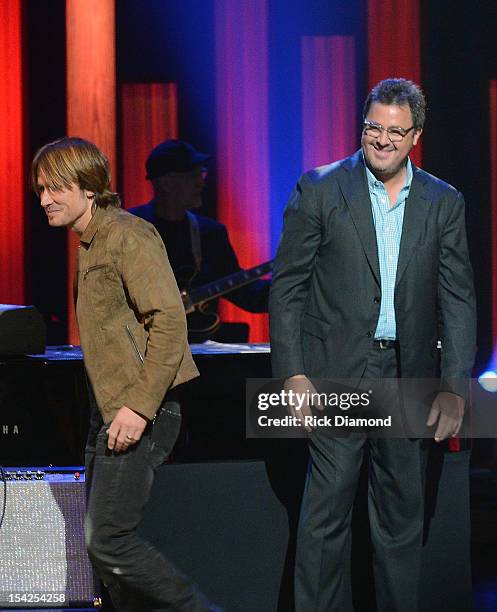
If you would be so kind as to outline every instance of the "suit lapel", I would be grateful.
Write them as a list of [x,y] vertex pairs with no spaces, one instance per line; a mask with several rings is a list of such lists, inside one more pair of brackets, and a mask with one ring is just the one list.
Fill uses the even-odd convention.
[[374,226],[370,199],[365,170],[362,158],[362,151],[357,151],[343,166],[345,171],[338,180],[342,193],[347,204],[354,224],[362,245],[370,267],[378,285],[380,285],[380,275],[376,236]]
[[419,170],[413,166],[413,178],[408,198],[405,204],[404,216],[397,270],[395,287],[397,287],[404,274],[417,244],[420,239],[425,225],[425,221],[430,208],[430,202],[426,190],[425,180]]

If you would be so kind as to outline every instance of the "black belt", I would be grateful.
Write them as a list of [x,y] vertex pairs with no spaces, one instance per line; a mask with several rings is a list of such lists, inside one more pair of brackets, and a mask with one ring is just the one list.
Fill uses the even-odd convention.
[[394,348],[398,345],[396,340],[388,339],[375,339],[374,341],[374,345],[381,350],[385,350],[389,349]]

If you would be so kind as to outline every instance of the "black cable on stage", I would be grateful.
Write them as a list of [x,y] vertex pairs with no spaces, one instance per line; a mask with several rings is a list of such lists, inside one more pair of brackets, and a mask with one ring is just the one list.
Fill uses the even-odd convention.
[[1,529],[5,515],[7,502],[7,481],[6,474],[3,467],[0,465],[1,480],[3,481],[4,485],[3,506],[2,513],[0,519],[0,529]]

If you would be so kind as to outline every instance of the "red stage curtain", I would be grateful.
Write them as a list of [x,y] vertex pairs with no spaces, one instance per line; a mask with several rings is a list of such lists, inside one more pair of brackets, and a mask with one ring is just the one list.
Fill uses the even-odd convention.
[[[401,77],[408,78],[421,86],[420,0],[368,0],[367,8],[368,16],[368,86],[370,90],[380,80],[390,77]],[[422,155],[422,138],[411,154],[411,158],[416,165],[421,165]]]
[[23,123],[23,77],[22,54],[22,17],[21,0],[2,0],[0,4],[0,71],[3,85],[0,100],[0,286],[0,303],[24,304],[25,290],[24,267],[25,263],[24,248],[24,203],[27,190],[27,178],[24,172],[23,146],[24,142]]
[[[270,231],[269,197],[268,58],[267,0],[253,0],[249,2],[234,2],[230,0],[215,0],[217,130],[218,194],[218,215],[220,220],[227,225],[233,245],[242,267],[250,267],[269,259]],[[254,315],[245,312],[222,300],[220,312],[223,321],[247,321],[251,329],[250,340],[255,342],[268,341],[268,324],[267,315]]]
[[[115,184],[116,168],[116,109],[115,42],[115,11],[114,0],[66,0],[67,109],[67,133],[71,136],[77,136],[90,140],[100,147],[109,159]],[[69,231],[68,246],[68,262],[69,342],[78,343],[78,334],[72,302],[72,281],[76,264],[76,246],[78,241],[73,233]]]
[[122,104],[121,121],[121,148],[123,199],[126,208],[147,202],[153,197],[150,182],[145,179],[145,161],[152,148],[164,140],[178,138],[178,113],[177,88],[175,83],[124,83],[121,89]]
[[356,96],[355,78],[350,77],[355,74],[355,53],[354,38],[350,36],[321,36],[315,37],[303,36],[301,47],[302,84],[303,150],[303,169],[306,170],[344,158],[354,152],[359,147],[356,138],[358,121],[355,104]]

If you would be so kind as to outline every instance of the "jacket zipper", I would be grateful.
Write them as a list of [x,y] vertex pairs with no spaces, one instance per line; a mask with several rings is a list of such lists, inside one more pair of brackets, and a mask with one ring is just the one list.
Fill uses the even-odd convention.
[[84,272],[83,279],[87,279],[86,278],[89,272],[106,267],[106,264],[100,264],[86,268]]
[[136,341],[128,324],[125,325],[125,326],[128,336],[137,355],[142,364],[144,363],[144,359],[143,356],[140,351]]

